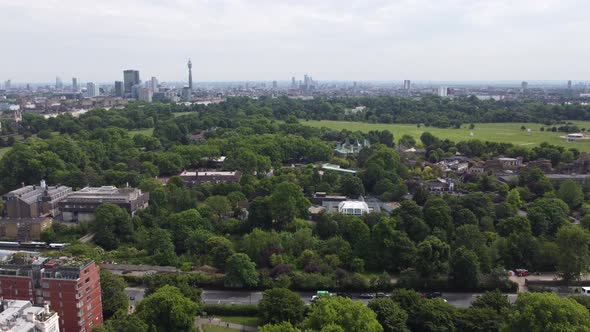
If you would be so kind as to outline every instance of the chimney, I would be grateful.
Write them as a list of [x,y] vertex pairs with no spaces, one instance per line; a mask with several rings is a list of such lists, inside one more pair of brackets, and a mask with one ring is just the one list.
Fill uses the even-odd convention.
[[46,301],[44,304],[44,312],[47,314],[51,313],[50,312],[49,304]]
[[34,313],[32,312],[27,312],[26,320],[30,322],[34,322],[35,320]]
[[45,190],[46,189],[47,189],[46,181],[45,180],[41,180],[40,185],[41,189]]

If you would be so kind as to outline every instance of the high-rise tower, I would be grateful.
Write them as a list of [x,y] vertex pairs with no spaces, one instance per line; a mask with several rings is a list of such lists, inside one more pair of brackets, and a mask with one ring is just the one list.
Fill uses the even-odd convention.
[[193,89],[192,71],[192,63],[189,57],[188,63],[189,77],[188,76],[189,84],[189,88],[191,92]]

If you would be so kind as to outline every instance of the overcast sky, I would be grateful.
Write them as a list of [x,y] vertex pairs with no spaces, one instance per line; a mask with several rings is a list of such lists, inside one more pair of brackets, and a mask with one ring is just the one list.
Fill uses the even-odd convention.
[[58,75],[66,82],[74,75],[82,82],[93,81],[104,82],[122,79],[122,69],[139,69],[143,80],[155,75],[162,81],[186,80],[186,61],[192,57],[194,81],[289,80],[293,75],[300,79],[306,72],[318,80],[543,80],[590,80],[590,0],[260,0],[0,0],[0,80],[11,78],[17,82],[53,82]]

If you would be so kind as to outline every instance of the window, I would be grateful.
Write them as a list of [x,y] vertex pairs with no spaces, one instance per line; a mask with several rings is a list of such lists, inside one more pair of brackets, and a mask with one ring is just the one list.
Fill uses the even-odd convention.
[[42,287],[43,288],[49,288],[49,283],[47,282],[43,282]]
[[48,291],[43,291],[43,297],[50,297],[50,292]]
[[86,274],[90,273],[89,272],[89,269],[87,269],[83,272]]
[[90,279],[91,278],[86,278],[85,283],[89,283]]

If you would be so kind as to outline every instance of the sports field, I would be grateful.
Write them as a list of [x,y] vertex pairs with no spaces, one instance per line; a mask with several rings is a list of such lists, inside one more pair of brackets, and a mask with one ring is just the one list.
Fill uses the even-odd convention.
[[[476,123],[473,130],[469,130],[469,124],[465,124],[459,129],[444,129],[431,127],[427,127],[408,124],[376,124],[356,122],[336,121],[324,121],[301,121],[300,124],[316,127],[325,127],[338,131],[344,129],[355,131],[367,132],[373,130],[383,130],[387,129],[393,133],[396,141],[404,134],[408,134],[414,137],[418,142],[420,136],[423,132],[428,131],[437,137],[444,139],[447,138],[455,142],[472,139],[478,139],[483,141],[506,142],[519,146],[523,146],[532,147],[546,141],[551,144],[563,146],[567,148],[574,147],[582,151],[590,152],[590,139],[586,140],[579,140],[576,142],[566,142],[566,140],[559,137],[566,134],[556,132],[540,131],[540,127],[548,127],[542,124],[524,123]],[[586,128],[590,130],[590,121],[570,121],[580,128]],[[523,125],[527,128],[531,129],[529,134],[528,130],[520,130]],[[473,131],[473,136],[469,135]]]

